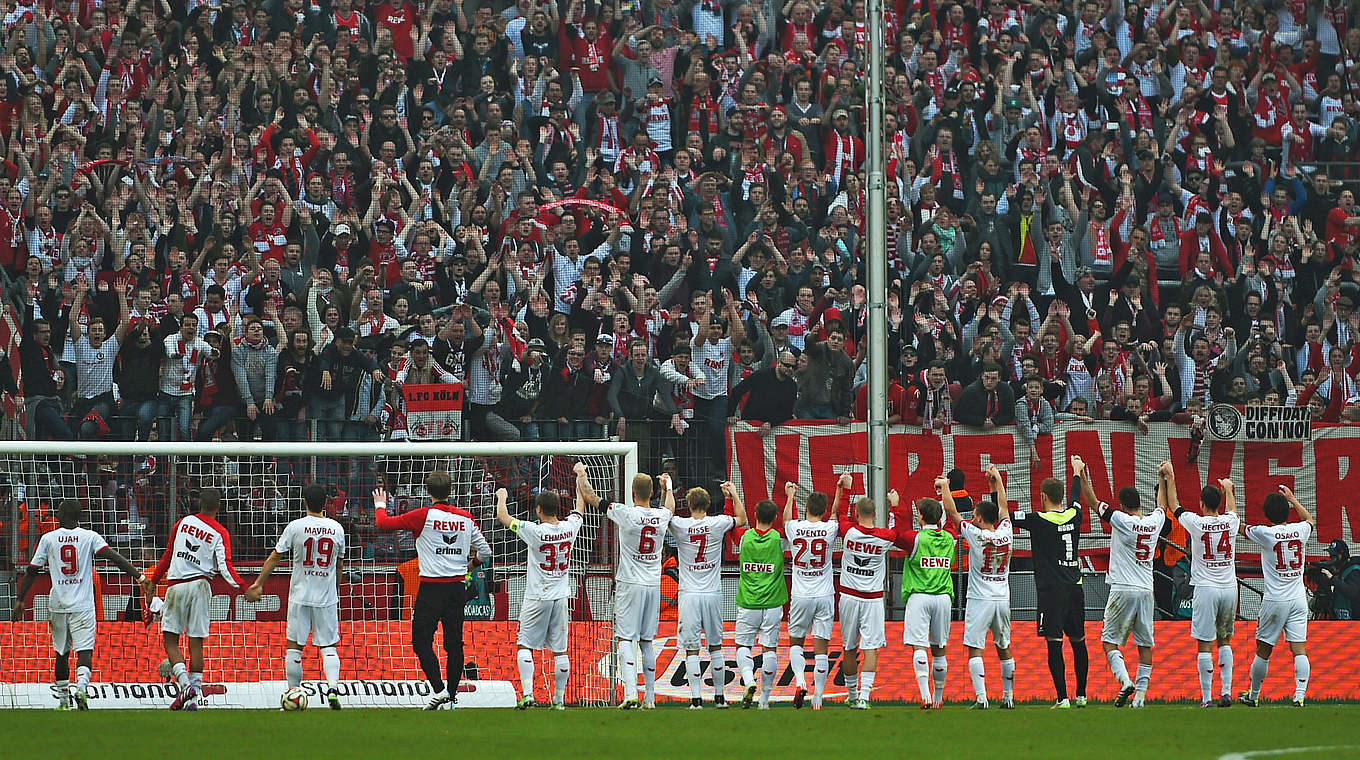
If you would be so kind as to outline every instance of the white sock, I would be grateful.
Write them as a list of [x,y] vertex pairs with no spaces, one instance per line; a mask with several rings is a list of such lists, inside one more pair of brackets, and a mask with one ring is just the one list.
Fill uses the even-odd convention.
[[1112,673],[1122,688],[1126,688],[1133,683],[1129,677],[1122,650],[1116,649],[1108,652],[1106,654]]
[[813,705],[820,705],[822,700],[825,689],[825,685],[829,674],[829,656],[826,654],[816,654],[814,661],[814,688]]
[[302,650],[290,649],[285,650],[285,671],[287,682],[290,687],[296,687],[300,686],[303,674],[302,657]]
[[913,665],[922,700],[925,704],[931,702],[931,683],[930,658],[926,651],[918,649],[913,653]]
[[761,691],[759,697],[760,703],[763,707],[768,705],[777,674],[778,660],[778,654],[777,649],[771,648],[765,650],[762,655],[762,664]]
[[565,700],[565,691],[569,680],[570,670],[570,660],[567,654],[563,654],[554,656],[555,675],[554,703],[563,704]]
[[631,641],[620,641],[618,645],[620,664],[620,676],[623,681],[625,700],[634,701],[638,699],[637,672],[637,657],[635,644]]
[[701,661],[698,654],[687,654],[685,659],[687,675],[691,699],[701,699],[702,676],[700,671],[701,665]]
[[722,649],[710,650],[710,671],[713,682],[715,693],[715,698],[725,698],[726,674],[726,666],[725,655]]
[[1197,656],[1197,663],[1201,693],[1201,702],[1210,702],[1212,699],[1212,689],[1213,673],[1214,667],[1212,654],[1208,652],[1199,652]]
[[80,694],[85,694],[91,679],[91,668],[84,666],[77,666],[77,689]]
[[742,686],[749,686],[755,683],[754,674],[754,662],[750,647],[745,647],[739,646],[737,649],[737,663],[739,670]]
[[847,689],[847,701],[852,703],[858,700],[858,673],[844,673],[844,667],[842,664],[842,669]]
[[971,680],[977,702],[987,704],[987,696],[985,678],[985,666],[982,656],[974,656],[969,658],[968,665]]
[[323,664],[323,671],[329,687],[333,690],[338,689],[338,682],[340,677],[341,667],[341,659],[335,646],[321,648]]
[[533,651],[521,647],[517,652],[517,663],[520,677],[522,697],[534,697],[534,667]]
[[1013,699],[1013,694],[1014,678],[1016,668],[1014,658],[1001,660],[1001,666],[1003,682],[1003,697],[1008,700]]
[[1147,664],[1139,663],[1137,668],[1136,685],[1136,690],[1139,695],[1145,694],[1148,689],[1153,668],[1153,664]]
[[172,673],[181,690],[189,688],[190,684],[186,663],[177,663],[172,666]]
[[59,701],[62,706],[70,706],[71,700],[69,685],[69,679],[55,680],[55,685],[57,688]]
[[934,695],[935,702],[943,702],[944,696],[944,691],[948,667],[946,656],[933,657]]
[[193,672],[189,672],[190,684],[192,688],[201,693],[203,680],[203,672]]
[[1306,654],[1300,654],[1294,656],[1294,666],[1296,685],[1294,695],[1294,699],[1298,701],[1302,701],[1306,693],[1311,671],[1310,662]]
[[859,698],[867,702],[871,699],[872,692],[875,678],[875,671],[861,671],[859,674]]
[[789,649],[789,661],[795,680],[797,688],[806,690],[806,664],[803,645],[791,645]]
[[641,661],[643,668],[645,695],[645,701],[650,704],[655,702],[655,683],[657,660],[653,646],[651,641],[640,641]]
[[1232,696],[1232,689],[1234,658],[1233,651],[1230,645],[1219,646],[1218,653],[1218,661],[1221,683],[1221,694]]
[[1260,691],[1263,683],[1268,673],[1269,664],[1268,660],[1261,658],[1259,655],[1254,658],[1250,671],[1251,684],[1249,692],[1249,697],[1254,699],[1259,697]]

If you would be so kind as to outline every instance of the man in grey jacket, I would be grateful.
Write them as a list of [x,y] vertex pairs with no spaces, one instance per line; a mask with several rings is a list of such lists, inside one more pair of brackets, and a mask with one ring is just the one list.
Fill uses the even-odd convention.
[[239,441],[253,441],[257,425],[264,441],[275,440],[273,391],[275,387],[278,352],[265,339],[264,325],[258,315],[245,316],[243,336],[237,340],[231,353],[232,373],[241,396],[242,412],[235,423]]
[[618,420],[618,435],[624,441],[636,441],[639,445],[639,465],[646,472],[656,471],[655,453],[651,444],[653,433],[653,419],[659,413],[669,417],[676,412],[670,384],[662,377],[658,367],[650,358],[646,341],[640,338],[632,338],[628,345],[628,361],[613,372],[607,395],[608,406]]
[[1015,403],[1015,420],[1017,433],[1025,442],[1030,454],[1030,462],[1037,466],[1040,460],[1035,447],[1035,439],[1041,435],[1051,435],[1054,422],[1054,413],[1051,405],[1043,396],[1044,382],[1037,374],[1026,379],[1024,385],[1024,397]]

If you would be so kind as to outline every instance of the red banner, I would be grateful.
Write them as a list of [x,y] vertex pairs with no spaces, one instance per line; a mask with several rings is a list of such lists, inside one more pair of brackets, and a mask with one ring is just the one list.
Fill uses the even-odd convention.
[[[1194,463],[1188,460],[1191,444],[1187,426],[1156,422],[1142,435],[1129,423],[1098,422],[1090,424],[1062,424],[1054,435],[1040,437],[1034,446],[1041,462],[1031,467],[1029,447],[1009,428],[986,431],[955,425],[950,435],[940,435],[917,427],[893,426],[889,433],[888,482],[906,501],[934,495],[933,479],[957,466],[968,476],[967,488],[976,495],[985,490],[984,467],[993,462],[1003,471],[1012,508],[1029,508],[1038,502],[1038,486],[1046,476],[1070,482],[1069,456],[1080,455],[1089,467],[1097,498],[1112,502],[1119,487],[1133,485],[1150,501],[1156,485],[1156,466],[1165,459],[1174,464],[1179,504],[1196,509],[1202,486],[1228,476],[1237,486],[1239,508],[1248,523],[1262,523],[1261,501],[1280,484],[1290,486],[1317,518],[1317,530],[1308,550],[1311,556],[1325,555],[1324,544],[1338,537],[1354,543],[1360,523],[1360,430],[1345,426],[1314,426],[1312,441],[1252,442],[1205,440]],[[767,436],[743,423],[729,426],[730,476],[753,517],[755,502],[772,497],[782,506],[785,482],[796,482],[800,503],[813,489],[833,494],[836,481],[842,472],[853,475],[852,495],[866,491],[867,426],[814,423],[786,423]],[[1096,540],[1086,541],[1088,547],[1107,547],[1106,527],[1088,511],[1083,529]],[[1249,541],[1239,543],[1240,552],[1253,553]],[[1021,535],[1016,548],[1028,549],[1025,536]]]
[[[215,623],[208,641],[206,678],[211,681],[248,682],[283,679],[282,645],[285,625],[281,622],[235,623]],[[340,650],[344,679],[421,679],[418,663],[409,646],[409,622],[342,622]],[[153,679],[164,654],[158,632],[135,623],[100,623],[94,658],[95,682],[138,682]],[[1360,700],[1351,657],[1358,623],[1335,621],[1310,622],[1308,649],[1312,666],[1309,699]],[[1189,634],[1189,622],[1156,622],[1155,667],[1148,696],[1155,700],[1199,699],[1195,644]],[[47,625],[31,623],[0,623],[0,682],[40,682],[50,678],[52,653]],[[465,656],[484,680],[519,682],[515,656],[517,623],[486,621],[465,624]],[[609,688],[611,629],[608,624],[572,622],[570,638],[573,658],[568,700]],[[1046,645],[1031,622],[1016,623],[1012,643],[1016,662],[1015,695],[1020,700],[1053,700],[1054,691],[1047,669]],[[887,647],[881,651],[873,696],[878,701],[920,701],[909,650],[902,643],[902,622],[887,623]],[[684,655],[675,645],[675,623],[662,623],[656,639],[658,698],[688,700]],[[954,623],[948,648],[949,670],[945,697],[953,703],[973,700],[960,623]],[[1112,700],[1118,689],[1098,650],[1101,622],[1087,622],[1087,641],[1092,652],[1088,694],[1094,700]],[[1266,699],[1287,699],[1293,691],[1292,659],[1282,647],[1273,658],[1263,694]],[[1253,623],[1239,623],[1234,642],[1237,690],[1245,689],[1255,648]],[[830,648],[831,674],[826,693],[833,699],[845,696],[838,625]],[[794,678],[788,664],[787,638],[781,638],[775,700],[786,701],[792,698]],[[989,648],[984,657],[991,697],[998,700],[1002,683],[995,653]],[[737,699],[735,649],[727,646],[728,700]],[[305,679],[321,679],[318,657],[304,656]],[[713,698],[707,652],[703,653],[704,700]],[[549,700],[545,678],[539,678],[539,702]],[[1075,687],[1068,654],[1069,688]],[[809,684],[813,662],[810,651],[807,664]]]
[[408,436],[410,440],[459,440],[462,436],[463,385],[459,383],[436,383],[432,384],[406,384],[402,389],[405,405]]

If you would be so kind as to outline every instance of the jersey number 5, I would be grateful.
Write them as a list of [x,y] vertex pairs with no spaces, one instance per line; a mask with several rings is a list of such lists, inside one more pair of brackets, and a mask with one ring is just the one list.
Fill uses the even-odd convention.
[[1149,534],[1141,534],[1137,536],[1135,556],[1138,562],[1147,562],[1152,558],[1153,550],[1151,543],[1153,537]]

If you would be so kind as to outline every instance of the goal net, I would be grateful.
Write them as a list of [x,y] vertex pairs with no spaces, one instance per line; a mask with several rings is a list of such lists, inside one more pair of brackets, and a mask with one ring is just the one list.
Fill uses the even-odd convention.
[[[233,564],[250,584],[287,523],[303,514],[301,488],[312,481],[327,486],[327,514],[345,525],[347,541],[340,591],[342,702],[350,707],[422,706],[431,694],[410,644],[410,617],[419,577],[412,533],[377,531],[371,493],[378,485],[389,491],[389,514],[399,514],[431,503],[423,482],[434,469],[447,470],[454,482],[450,503],[471,511],[493,550],[493,562],[469,575],[464,637],[466,665],[458,706],[511,706],[517,697],[516,623],[526,581],[523,543],[495,520],[494,491],[507,488],[512,516],[533,520],[533,498],[542,489],[561,493],[564,511],[575,503],[575,463],[584,462],[601,501],[623,500],[636,468],[636,444],[604,442],[521,444],[416,443],[348,444],[313,443],[193,444],[0,442],[0,545],[8,576],[0,585],[0,616],[12,609],[17,583],[44,532],[56,528],[56,507],[72,498],[84,505],[83,525],[102,534],[112,547],[149,573],[164,552],[168,533],[178,519],[194,510],[200,489],[216,486],[225,497],[218,519],[231,534]],[[212,632],[205,649],[205,705],[215,707],[276,707],[285,683],[283,660],[290,565],[286,559],[265,583],[263,599],[252,604],[220,577],[212,580]],[[94,707],[164,707],[178,692],[169,675],[160,631],[133,581],[103,560],[96,562],[97,637],[90,694]],[[602,705],[614,701],[616,677],[612,646],[614,533],[602,510],[589,510],[572,556],[569,704]],[[47,623],[49,578],[39,576],[22,619],[0,624],[0,708],[46,708],[58,704],[51,687],[54,655]],[[324,681],[318,652],[310,646],[304,652],[304,685],[317,705]],[[552,692],[552,660],[538,653],[536,698],[546,704]],[[444,658],[439,637],[434,650]]]

